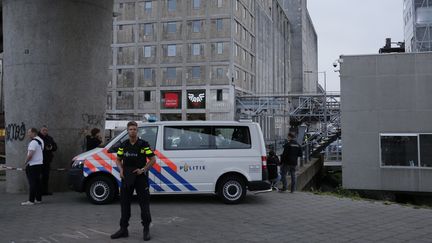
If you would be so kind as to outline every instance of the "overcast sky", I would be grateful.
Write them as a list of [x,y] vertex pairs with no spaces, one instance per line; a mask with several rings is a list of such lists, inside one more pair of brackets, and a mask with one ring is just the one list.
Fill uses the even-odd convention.
[[[318,71],[326,71],[327,75],[327,91],[339,91],[340,87],[339,74],[334,72],[333,63],[341,54],[345,55],[362,54],[375,54],[385,43],[385,38],[390,37],[394,41],[403,41],[403,0],[308,0],[308,8],[316,30],[318,35]],[[320,83],[323,83],[323,75],[320,75]]]

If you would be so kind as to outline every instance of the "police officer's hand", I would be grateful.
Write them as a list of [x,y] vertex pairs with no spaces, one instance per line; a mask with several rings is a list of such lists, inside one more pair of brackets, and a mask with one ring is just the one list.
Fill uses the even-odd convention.
[[141,174],[145,173],[145,170],[143,169],[136,169],[132,172],[135,173],[138,175],[142,175]]
[[122,168],[120,171],[120,176],[123,180],[124,178],[124,174]]

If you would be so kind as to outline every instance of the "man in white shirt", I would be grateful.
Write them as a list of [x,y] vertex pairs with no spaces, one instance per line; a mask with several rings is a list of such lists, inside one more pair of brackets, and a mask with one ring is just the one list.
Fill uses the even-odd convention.
[[27,156],[25,161],[26,169],[26,173],[30,188],[29,193],[29,201],[24,202],[20,204],[24,206],[30,205],[34,205],[34,203],[41,203],[42,199],[42,186],[41,181],[43,161],[43,155],[44,143],[42,139],[37,135],[38,131],[35,127],[28,130],[27,135],[31,140],[28,146],[28,151]]

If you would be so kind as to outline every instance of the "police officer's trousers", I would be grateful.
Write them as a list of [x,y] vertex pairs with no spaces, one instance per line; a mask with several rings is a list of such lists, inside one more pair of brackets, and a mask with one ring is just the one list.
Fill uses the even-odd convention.
[[131,203],[134,190],[135,189],[137,193],[138,197],[138,201],[141,209],[141,218],[143,227],[148,227],[151,222],[150,206],[149,205],[150,197],[148,183],[148,177],[143,174],[129,179],[127,175],[122,181],[120,196],[121,206],[121,215],[120,224],[121,228],[127,228],[129,225],[129,221],[131,214]]

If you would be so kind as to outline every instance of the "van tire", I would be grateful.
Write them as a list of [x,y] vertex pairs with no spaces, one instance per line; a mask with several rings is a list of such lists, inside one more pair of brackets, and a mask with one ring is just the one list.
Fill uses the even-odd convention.
[[112,202],[117,195],[118,193],[118,189],[116,189],[116,186],[112,180],[106,176],[102,176],[100,175],[90,179],[86,184],[86,192],[87,196],[92,203],[97,205],[108,204]]
[[222,199],[224,203],[229,204],[237,204],[244,200],[244,199],[246,195],[246,185],[243,179],[237,176],[227,176],[221,180],[219,185],[218,188],[218,196]]

